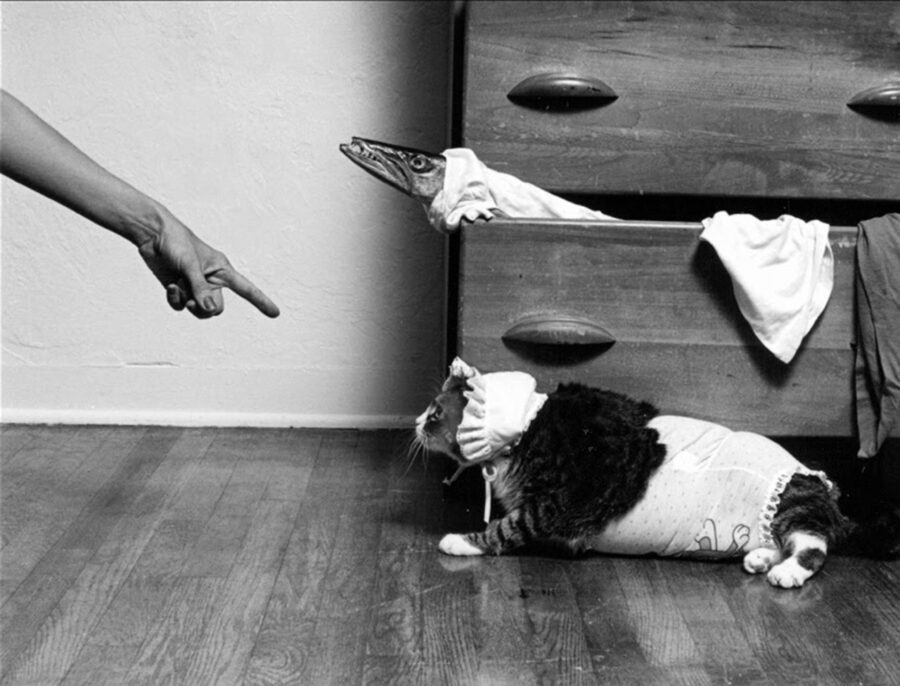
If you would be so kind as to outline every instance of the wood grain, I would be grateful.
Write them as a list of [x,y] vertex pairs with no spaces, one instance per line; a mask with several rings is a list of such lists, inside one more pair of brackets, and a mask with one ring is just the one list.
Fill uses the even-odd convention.
[[[731,280],[711,246],[699,242],[700,224],[496,220],[463,228],[459,312],[459,355],[483,371],[519,369],[535,375],[544,391],[554,390],[559,382],[578,381],[616,390],[656,403],[663,413],[684,414],[770,435],[853,436],[853,291],[855,230],[833,226],[830,233],[835,262],[833,291],[827,306],[790,364],[784,364],[762,346],[736,306]],[[599,323],[617,339],[612,346],[540,346],[501,340],[505,331],[520,320],[540,316],[585,318]]]
[[[219,429],[46,427],[35,431],[3,425],[18,438],[7,443],[19,476],[17,496],[47,519],[60,512],[60,533],[15,586],[0,610],[2,686],[240,685],[301,684],[629,684],[740,684],[891,685],[900,671],[900,564],[831,555],[824,570],[799,591],[774,590],[762,578],[745,575],[737,563],[708,563],[602,556],[562,560],[531,549],[501,558],[460,559],[442,556],[435,547],[443,532],[479,526],[481,481],[466,474],[449,489],[441,484],[444,462],[407,466],[407,432]],[[23,572],[4,555],[0,560],[0,577]],[[27,444],[35,463],[16,458]]]
[[[900,123],[867,118],[845,106],[858,91],[898,80],[896,44],[900,35],[900,6],[890,2],[740,2],[497,2],[469,4],[466,25],[466,67],[462,145],[473,149],[485,164],[554,192],[715,194],[725,196],[896,199],[900,196]],[[506,94],[526,77],[555,71],[604,80],[620,97],[602,109],[572,112],[540,112],[511,103]]]

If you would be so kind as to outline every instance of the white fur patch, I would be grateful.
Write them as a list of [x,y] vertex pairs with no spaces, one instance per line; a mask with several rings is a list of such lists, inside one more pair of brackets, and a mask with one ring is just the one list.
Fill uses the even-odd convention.
[[814,535],[801,532],[797,532],[790,535],[789,539],[793,547],[794,554],[806,549],[820,549],[823,553],[827,553],[827,543],[821,537]]
[[743,559],[743,567],[748,573],[757,574],[768,572],[771,568],[781,560],[781,555],[779,551],[771,548],[758,548],[748,552]]
[[807,569],[799,564],[796,556],[806,550],[815,549],[827,554],[827,543],[821,537],[801,532],[795,532],[789,538],[793,555],[772,568],[767,575],[767,580],[774,586],[785,588],[794,588],[801,587],[815,572]]
[[771,585],[783,588],[794,588],[801,587],[807,579],[811,577],[813,572],[801,566],[794,557],[789,557],[783,562],[772,568],[767,575],[767,579]]
[[446,534],[439,543],[439,549],[445,554],[457,556],[479,556],[485,554],[481,550],[467,541],[464,536],[457,534]]

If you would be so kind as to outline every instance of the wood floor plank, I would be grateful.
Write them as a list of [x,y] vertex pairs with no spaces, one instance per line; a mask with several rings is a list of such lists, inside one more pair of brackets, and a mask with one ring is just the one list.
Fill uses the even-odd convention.
[[761,576],[745,575],[734,578],[726,599],[760,665],[770,681],[811,685],[822,683],[822,677],[808,641],[804,637],[803,623],[816,621],[819,614],[828,612],[827,605],[821,603],[823,593],[821,576],[796,591],[786,591],[774,588]]
[[900,646],[900,562],[874,564],[867,560],[844,558],[830,559],[825,571],[830,583],[827,594],[823,600],[830,608],[841,631],[844,648],[835,658],[851,669],[856,669],[856,679],[867,684],[891,684],[900,672],[900,654],[889,646]]
[[371,631],[373,613],[372,596],[375,583],[379,521],[377,514],[380,504],[378,499],[364,499],[354,503],[348,502],[342,512],[324,582],[321,588],[322,601],[319,607],[311,643],[314,648],[304,666],[304,683],[339,684],[356,683],[360,682],[367,634]]
[[744,684],[766,684],[769,677],[761,665],[725,599],[727,580],[744,574],[739,562],[699,562],[683,560],[668,560],[658,566],[660,573],[664,575],[669,594],[686,625],[694,644],[700,655],[700,664],[716,683],[734,681]]
[[799,682],[827,686],[842,686],[857,679],[863,666],[856,652],[855,640],[849,636],[834,615],[832,604],[824,600],[834,592],[834,576],[826,571],[809,582],[796,594],[784,594],[770,587],[762,577],[754,580],[765,587],[780,613],[781,630],[791,637],[791,648],[798,657],[798,662],[809,665],[807,674],[798,678]]
[[94,520],[95,526],[107,529],[109,533],[101,542],[94,556],[38,629],[27,646],[9,665],[4,680],[13,683],[22,680],[61,680],[71,666],[86,639],[109,605],[153,533],[165,496],[158,496],[170,489],[188,461],[169,468],[163,466],[164,460],[179,434],[170,430],[150,429],[122,464],[116,476],[104,488]]
[[[0,578],[10,593],[0,612],[0,686],[241,685],[306,684],[570,684],[783,686],[787,684],[894,686],[900,670],[900,563],[831,556],[824,570],[797,591],[774,590],[763,578],[744,574],[739,565],[607,556],[561,559],[530,550],[504,557],[452,558],[435,547],[444,533],[481,527],[481,478],[475,470],[447,489],[439,462],[407,464],[405,431],[135,428],[123,427],[31,427],[13,432],[9,451],[19,457],[3,464],[16,481],[20,518],[6,548],[24,551],[14,564],[2,559]],[[21,546],[20,537],[30,538],[39,554]]]
[[136,657],[137,649],[129,645],[104,645],[102,646],[85,646],[82,650],[78,659],[69,670],[61,682],[53,682],[66,686],[121,686],[126,683],[127,671],[133,663]]
[[103,648],[111,646],[129,646],[136,652],[178,578],[185,560],[193,549],[200,527],[185,526],[184,520],[169,518],[172,501],[176,499],[175,493],[187,491],[198,485],[198,474],[215,437],[214,430],[186,429],[169,453],[168,462],[174,464],[187,461],[186,467],[165,506],[161,507],[161,515],[154,531],[124,582],[85,643],[85,647],[72,669],[77,669],[86,651],[101,652]]
[[421,659],[423,652],[422,640],[423,596],[428,590],[422,588],[422,568],[434,554],[392,547],[387,549],[379,549],[375,572],[376,581],[373,596],[372,627],[367,638],[365,651],[367,659],[371,656],[406,656]]
[[[24,570],[10,564],[9,555],[4,555],[0,572],[3,576],[5,601],[0,611],[0,626],[7,628],[0,646],[0,663],[5,673],[12,661],[24,648],[52,610],[82,572],[106,534],[103,529],[89,524],[103,501],[106,486],[117,479],[119,463],[134,451],[145,434],[145,429],[122,429],[115,432],[104,447],[97,454],[103,457],[84,474],[84,493],[91,493],[75,520],[68,525],[58,539],[27,573],[24,579],[18,580]],[[55,511],[54,500],[47,504],[49,513]],[[91,531],[91,536],[84,535],[86,530]]]
[[262,459],[261,463],[269,475],[265,496],[268,500],[286,500],[298,502],[304,498],[308,482],[321,447],[324,434],[322,431],[306,430],[274,430],[266,432],[266,441],[262,450],[257,453],[257,460]]
[[75,426],[36,425],[27,429],[24,435],[19,437],[18,442],[14,439],[8,450],[5,445],[0,444],[2,448],[0,467],[0,474],[3,478],[3,482],[11,493],[19,478],[35,473],[38,469],[52,466],[55,454],[60,448],[78,432],[81,427]]
[[[79,451],[78,436],[89,432],[79,427],[47,427],[40,440],[19,451],[17,456],[8,460],[4,458],[0,491],[0,521],[4,522],[2,539],[4,547],[17,541],[21,544],[22,539],[28,540],[27,534],[22,536],[22,532],[32,523],[34,514],[45,508],[44,502],[53,502],[54,493],[59,498],[58,484],[66,482],[66,474],[74,469],[78,462],[85,457],[85,451]],[[18,559],[17,550],[10,554],[10,559]],[[71,448],[66,448],[69,443],[76,444]]]
[[[156,686],[160,684],[189,684],[188,675],[195,651],[199,646],[216,610],[217,601],[223,594],[227,580],[192,577],[186,577],[174,581],[155,622],[148,628],[142,646],[127,646],[132,649],[131,662],[117,664],[117,672],[122,673],[120,684]],[[88,678],[103,670],[103,664],[96,664],[90,659],[85,659],[83,672]],[[93,645],[93,654],[103,656],[102,646]],[[91,681],[77,682],[88,686]]]
[[4,465],[10,461],[17,451],[30,442],[41,425],[15,424],[6,424],[0,423],[0,459]]
[[596,556],[572,561],[566,569],[580,612],[587,647],[591,655],[593,672],[602,677],[608,672],[613,673],[625,667],[632,668],[639,665],[645,673],[652,671],[645,658],[629,615],[626,597],[619,582],[614,558],[607,556]]
[[359,442],[358,432],[337,431],[328,433],[318,446],[304,496],[298,509],[295,525],[288,544],[245,675],[246,684],[273,684],[312,683],[304,680],[318,658],[313,642],[319,610],[325,600],[325,587],[333,551],[341,523],[341,514],[348,506],[357,487],[367,479],[366,472],[358,469],[348,473],[345,480],[336,477],[337,466],[354,452]]
[[[298,529],[304,536],[291,539],[292,546],[299,545],[318,553],[314,558],[321,566],[325,548],[328,552],[328,561],[323,577],[318,567],[313,576],[320,597],[316,606],[288,607],[292,601],[303,598],[303,589],[293,589],[281,575],[248,669],[247,683],[266,683],[261,679],[277,677],[276,683],[356,683],[360,679],[366,634],[371,623],[371,597],[379,536],[380,514],[389,477],[386,468],[391,437],[388,432],[337,432],[323,442],[307,485],[307,492],[318,508],[300,511],[301,515],[317,517],[312,526],[298,520]],[[289,645],[277,627],[291,626],[300,632],[292,637],[303,641],[303,649]],[[289,552],[282,568],[283,575],[297,568],[296,552]],[[333,531],[330,543],[322,545],[321,526]]]
[[39,470],[42,476],[31,481],[31,485],[22,485],[16,499],[5,495],[4,504],[17,512],[16,516],[2,516],[3,530],[10,533],[8,545],[2,552],[2,588],[0,592],[0,604],[4,604],[19,585],[63,535],[69,540],[68,531],[120,463],[123,455],[131,451],[145,431],[140,429],[124,431],[101,430],[87,433],[89,440],[80,442],[73,437],[68,443],[70,454],[73,447],[80,450],[81,454]]
[[284,560],[268,602],[262,625],[257,636],[244,681],[247,685],[286,684],[299,684],[307,662],[311,659],[310,637],[315,633],[315,622],[322,599],[322,589],[327,572],[332,548],[327,526],[317,520],[318,510],[315,504],[304,502],[300,508],[295,529],[288,544]]
[[[294,463],[294,449],[299,445],[290,432],[231,431],[218,431],[217,440],[211,445],[214,434],[208,430],[197,435],[198,442],[188,452],[200,463],[182,486],[182,491],[195,497],[175,499],[125,584],[86,646],[84,653],[102,654],[109,645],[129,645],[137,653],[157,617],[153,610],[167,604],[171,605],[152,631],[157,637],[168,630],[167,625],[185,606],[185,598],[168,596],[183,591],[183,578],[200,580],[216,578],[224,580],[230,573],[248,532],[259,501],[273,478],[294,485],[298,480],[284,469],[273,469],[266,463],[273,457],[273,446],[283,446],[281,458],[290,452]],[[146,653],[132,656],[139,664],[132,679],[153,681],[160,676],[147,666],[158,652],[152,641]],[[165,679],[183,676],[183,668],[159,667]],[[192,640],[197,643],[196,626],[179,644],[179,652]],[[209,608],[195,607],[191,611],[201,617]],[[115,665],[117,671],[128,670],[129,665]],[[201,583],[196,588],[209,589],[211,584]],[[91,671],[86,668],[80,671],[89,678]],[[91,663],[92,655],[79,657]],[[177,624],[171,630],[181,632]]]
[[672,679],[671,684],[711,684],[712,680],[703,667],[700,654],[687,626],[673,599],[666,589],[666,579],[660,568],[662,561],[646,558],[641,560],[627,559],[615,559],[614,564],[627,605],[629,617],[634,626],[637,639],[648,664],[652,667],[662,670]]
[[58,450],[52,466],[24,466],[17,471],[26,473],[28,482],[23,483],[21,479],[4,482],[0,515],[5,536],[12,547],[7,551],[11,559],[22,561],[23,550],[34,542],[47,538],[47,529],[58,531],[70,522],[60,523],[60,519],[73,510],[77,513],[96,488],[97,479],[86,483],[84,477],[98,461],[109,461],[109,453],[102,448],[112,432],[111,428],[84,427],[77,430]]
[[412,550],[434,554],[438,550],[437,546],[444,533],[442,508],[435,505],[441,503],[443,487],[438,478],[430,479],[430,486],[413,490],[392,488],[388,490],[381,515],[382,526],[381,531],[380,550],[387,551],[395,549]]
[[532,628],[530,652],[534,670],[540,682],[574,684],[593,683],[592,665],[574,589],[566,573],[566,568],[572,561],[532,556],[520,558],[522,587],[519,592],[524,599],[526,615]]
[[424,619],[423,636],[426,664],[426,678],[445,683],[452,683],[455,678],[468,683],[482,675],[495,677],[507,668],[506,664],[519,662],[518,681],[525,684],[538,682],[533,671],[524,663],[531,644],[531,629],[521,593],[522,583],[518,557],[477,558],[459,560],[440,556],[425,568],[425,585],[435,590],[426,595],[423,605]]
[[366,656],[360,683],[366,686],[398,686],[410,684],[425,684],[423,668],[424,664],[421,655],[410,654],[394,656]]
[[220,593],[215,597],[212,615],[206,626],[201,640],[190,656],[186,669],[185,682],[197,686],[241,683],[281,564],[285,548],[296,520],[297,504],[279,500],[265,500],[260,503],[240,554]]

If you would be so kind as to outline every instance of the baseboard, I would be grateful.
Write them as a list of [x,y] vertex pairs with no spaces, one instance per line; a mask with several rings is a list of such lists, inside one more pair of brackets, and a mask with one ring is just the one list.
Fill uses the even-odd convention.
[[214,369],[179,367],[5,367],[2,371],[2,406],[0,420],[8,423],[152,425],[229,427],[411,428],[415,417],[430,403],[432,390],[420,381],[435,375],[419,368],[405,370],[394,367],[374,367],[370,369]]
[[415,420],[414,416],[389,415],[342,415],[206,412],[176,412],[132,411],[50,410],[7,409],[0,412],[0,423],[7,424],[119,425],[205,427],[311,428],[372,429],[412,429]]

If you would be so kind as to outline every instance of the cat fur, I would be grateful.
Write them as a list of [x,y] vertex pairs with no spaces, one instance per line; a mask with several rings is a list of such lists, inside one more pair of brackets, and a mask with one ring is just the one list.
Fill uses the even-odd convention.
[[[450,555],[502,554],[528,544],[550,545],[578,555],[588,548],[587,541],[642,500],[651,477],[666,457],[666,447],[659,440],[659,433],[647,424],[659,413],[653,405],[615,392],[572,383],[559,385],[547,400],[517,444],[509,452],[492,461],[497,473],[492,490],[506,514],[490,521],[484,531],[447,535],[440,541],[440,551]],[[770,528],[776,547],[757,548],[744,554],[743,569],[754,574],[765,573],[771,585],[786,588],[799,587],[822,567],[830,549],[853,538],[854,526],[837,508],[838,492],[813,475],[795,474],[784,490]],[[462,394],[468,387],[465,379],[451,376],[427,410],[416,421],[416,439],[423,448],[454,458],[462,469],[471,465],[462,457],[455,435],[467,401]],[[898,521],[890,521],[876,547],[897,546],[900,530]]]

